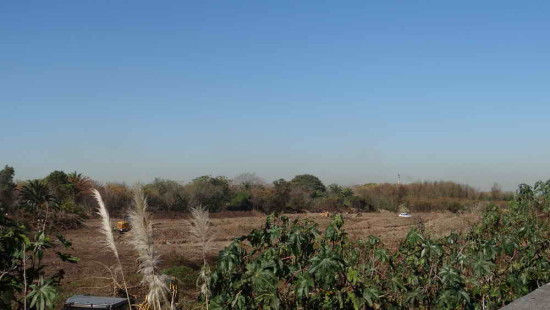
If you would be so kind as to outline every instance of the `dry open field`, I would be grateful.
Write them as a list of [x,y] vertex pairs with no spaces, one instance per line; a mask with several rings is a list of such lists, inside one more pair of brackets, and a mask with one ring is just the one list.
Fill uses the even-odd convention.
[[[63,288],[63,299],[73,294],[113,295],[109,271],[106,267],[114,264],[113,256],[103,248],[101,235],[98,230],[99,220],[94,219],[87,221],[81,229],[65,231],[65,236],[73,242],[73,254],[80,258],[80,263],[71,265],[62,264],[66,272]],[[427,232],[434,235],[442,235],[453,231],[463,231],[477,221],[480,216],[471,213],[463,214],[441,213],[419,213],[410,218],[399,218],[396,214],[387,212],[363,213],[359,215],[345,215],[345,228],[352,238],[364,238],[369,235],[378,235],[387,246],[393,249],[412,227],[423,223]],[[193,243],[188,233],[188,226],[183,216],[181,214],[153,220],[155,238],[161,257],[163,268],[178,265],[186,265],[196,269],[200,261],[197,244]],[[264,224],[265,215],[252,212],[226,212],[212,216],[217,233],[211,256],[213,260],[217,252],[229,244],[232,238],[246,234]],[[139,294],[139,277],[136,273],[137,268],[136,255],[126,243],[127,234],[116,234],[121,259],[129,282],[131,294]],[[323,229],[329,223],[330,219],[320,214],[288,214],[290,218],[314,219]],[[183,293],[191,298],[194,294],[193,289],[188,289]],[[50,264],[60,266],[59,261],[48,258]]]

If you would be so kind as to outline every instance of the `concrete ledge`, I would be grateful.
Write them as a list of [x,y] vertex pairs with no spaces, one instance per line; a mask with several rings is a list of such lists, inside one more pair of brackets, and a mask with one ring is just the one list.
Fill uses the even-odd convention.
[[500,310],[542,310],[546,310],[550,309],[550,283],[542,286],[536,290],[532,292],[527,295],[516,300],[504,307]]

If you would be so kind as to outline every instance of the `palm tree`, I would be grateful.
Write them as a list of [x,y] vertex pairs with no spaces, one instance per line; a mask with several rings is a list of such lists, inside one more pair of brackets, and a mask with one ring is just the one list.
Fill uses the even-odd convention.
[[20,192],[20,196],[22,200],[22,204],[24,207],[37,214],[39,218],[43,219],[42,231],[45,230],[48,217],[51,208],[57,207],[57,201],[56,196],[52,195],[47,185],[41,180],[29,180],[22,188]]
[[74,195],[76,200],[79,200],[82,196],[87,195],[92,192],[91,191],[93,183],[89,177],[85,176],[81,173],[77,173],[76,171],[67,175],[69,183],[72,185]]

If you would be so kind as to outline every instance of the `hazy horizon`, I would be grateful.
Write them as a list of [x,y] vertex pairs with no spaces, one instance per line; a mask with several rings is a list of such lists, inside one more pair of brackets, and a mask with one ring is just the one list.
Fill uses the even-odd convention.
[[[173,175],[172,177],[160,176],[145,176],[141,178],[96,178],[93,174],[87,173],[77,169],[52,169],[47,171],[41,175],[36,175],[30,174],[27,176],[22,177],[15,166],[15,176],[14,180],[18,182],[23,182],[28,180],[44,178],[50,173],[56,170],[61,170],[68,173],[76,171],[90,177],[94,180],[101,183],[125,183],[129,185],[140,183],[144,184],[152,182],[156,178],[176,181],[182,184],[190,182],[195,178],[205,175],[209,175],[214,177],[223,176],[233,179],[241,174],[247,173],[252,173],[268,184],[270,184],[274,181],[282,178],[288,181],[298,174],[278,175],[274,177],[265,177],[254,172],[248,171],[232,175],[225,175],[213,173],[208,173],[196,175]],[[472,186],[477,189],[487,191],[496,183],[505,191],[515,191],[518,185],[523,182],[513,184],[508,187],[498,182],[478,186],[474,184],[454,179],[415,179],[406,175],[400,175],[400,180],[401,184],[408,184],[418,182],[449,181]],[[317,175],[326,186],[334,183],[344,186],[350,186],[361,185],[369,183],[397,183],[398,178],[397,175],[393,178],[372,178],[372,177],[354,182],[339,182],[335,180],[329,179],[321,175]],[[302,174],[310,174],[312,173],[304,172]],[[528,185],[533,185],[532,182]]]
[[497,181],[505,190],[514,190],[518,184],[549,179],[550,151],[546,136],[550,129],[550,77],[549,2],[512,3],[499,1],[447,3],[439,2],[358,2],[334,3],[279,1],[275,3],[253,2],[202,2],[20,1],[6,1],[0,4],[0,33],[3,42],[0,57],[0,165],[14,166],[17,180],[42,177],[54,170],[77,171],[100,181],[148,182],[157,177],[185,181],[203,175],[232,177],[244,172],[254,172],[267,181],[308,173],[318,176],[324,182],[348,185],[372,182],[395,182],[399,173],[403,182],[450,180],[487,190]]

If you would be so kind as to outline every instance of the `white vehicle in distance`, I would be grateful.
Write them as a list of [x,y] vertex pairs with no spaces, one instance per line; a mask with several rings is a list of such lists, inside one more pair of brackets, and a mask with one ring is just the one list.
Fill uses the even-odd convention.
[[401,213],[397,216],[401,217],[408,218],[412,217],[412,215],[409,215],[411,214],[404,212],[406,213]]

